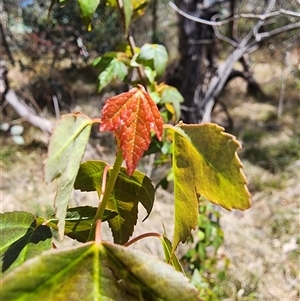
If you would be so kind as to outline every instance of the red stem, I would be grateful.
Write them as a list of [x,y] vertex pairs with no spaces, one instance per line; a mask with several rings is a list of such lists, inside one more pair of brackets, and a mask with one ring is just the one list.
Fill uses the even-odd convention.
[[156,237],[161,238],[161,234],[154,232],[147,232],[149,233],[145,233],[138,236],[129,241],[123,246],[127,247],[140,240],[147,237]]

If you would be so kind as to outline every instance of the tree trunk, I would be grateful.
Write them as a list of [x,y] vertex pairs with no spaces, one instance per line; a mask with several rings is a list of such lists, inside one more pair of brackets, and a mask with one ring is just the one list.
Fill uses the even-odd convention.
[[[216,39],[212,26],[199,23],[186,18],[179,14],[178,17],[179,43],[180,60],[175,72],[167,79],[167,83],[175,86],[181,93],[185,100],[183,106],[183,120],[188,123],[197,123],[199,118],[198,117],[196,102],[194,98],[195,92],[199,86],[201,89],[199,94],[200,98],[205,90],[205,83],[209,75],[213,73],[215,59],[217,54]],[[204,7],[203,0],[176,0],[175,3],[179,9],[192,16],[207,20],[217,13],[214,6]]]

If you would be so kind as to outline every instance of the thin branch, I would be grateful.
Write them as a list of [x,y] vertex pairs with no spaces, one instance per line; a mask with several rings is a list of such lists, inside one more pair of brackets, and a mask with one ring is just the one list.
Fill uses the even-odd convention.
[[[218,26],[212,26],[215,34],[218,39],[228,43],[234,47],[237,48],[239,45],[236,41],[232,39],[221,34],[221,33],[218,28]],[[217,18],[220,15],[216,15],[212,17],[213,20]]]
[[172,2],[170,0],[169,4],[171,7],[173,9],[179,14],[188,19],[196,22],[208,25],[214,26],[218,26],[226,24],[233,20],[228,19],[223,21],[212,21],[201,19],[202,18],[195,17],[185,12],[179,8]]
[[[143,68],[140,64],[137,68],[138,74],[141,82],[145,89],[147,89],[147,84],[145,80],[146,76]],[[136,47],[134,39],[132,35],[128,35],[127,38],[128,43],[130,47],[133,57],[136,53],[135,49]]]
[[283,9],[280,9],[280,12],[283,14],[292,16],[296,17],[300,17],[300,13],[295,12]]
[[300,28],[300,22],[296,22],[298,23],[289,24],[280,28],[275,29],[269,32],[265,32],[257,34],[256,36],[258,39],[258,41],[260,41],[282,33],[288,31]]
[[56,95],[53,95],[52,98],[54,108],[56,119],[59,120],[61,116],[58,102],[58,99]]
[[190,20],[200,23],[213,26],[219,26],[227,24],[232,21],[244,18],[253,19],[257,19],[261,21],[265,21],[265,20],[276,16],[283,15],[288,15],[296,17],[300,17],[300,13],[298,13],[291,11],[283,9],[281,9],[278,11],[270,12],[262,14],[248,14],[244,13],[235,15],[232,17],[225,19],[221,21],[211,21],[199,18],[200,17],[195,17],[187,13],[182,10],[174,3],[170,1],[169,4],[171,7],[173,9],[179,14]]
[[[254,36],[256,38],[257,33],[258,35],[259,30],[264,24],[264,20],[259,20],[252,30],[251,30],[243,40],[242,43],[244,43],[244,45],[248,44],[248,41],[249,43],[251,37]],[[264,13],[267,14],[273,9],[276,3],[276,0],[270,0],[268,5]]]

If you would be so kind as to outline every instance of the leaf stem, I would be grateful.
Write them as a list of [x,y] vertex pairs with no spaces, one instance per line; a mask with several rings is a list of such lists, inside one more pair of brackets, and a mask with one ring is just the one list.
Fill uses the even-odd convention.
[[140,235],[136,237],[124,244],[125,247],[127,247],[144,238],[149,237],[156,237],[161,238],[162,236],[161,234],[154,232],[147,232],[149,233],[145,233]]
[[96,244],[99,244],[101,241],[101,225],[102,221],[98,219],[97,221],[96,219],[95,226],[95,240]]
[[109,179],[103,195],[103,197],[100,203],[99,204],[97,211],[95,215],[93,224],[91,230],[89,234],[88,241],[93,240],[95,237],[95,229],[97,220],[102,220],[104,212],[105,209],[112,191],[113,191],[114,186],[123,162],[123,156],[122,151],[119,146],[118,148],[117,155],[114,164],[113,168],[110,173]]

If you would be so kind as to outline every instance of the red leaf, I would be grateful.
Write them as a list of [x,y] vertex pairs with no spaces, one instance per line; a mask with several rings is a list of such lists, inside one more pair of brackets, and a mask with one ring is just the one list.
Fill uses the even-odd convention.
[[124,160],[126,161],[127,171],[130,176],[133,173],[139,161],[143,154],[148,148],[151,141],[150,136],[150,131],[154,130],[158,139],[161,140],[163,131],[163,121],[159,111],[150,96],[145,90],[143,86],[139,85],[139,88],[134,88],[129,91],[107,99],[106,103],[102,110],[102,121],[100,127],[100,131],[114,131],[117,137],[119,138]]

